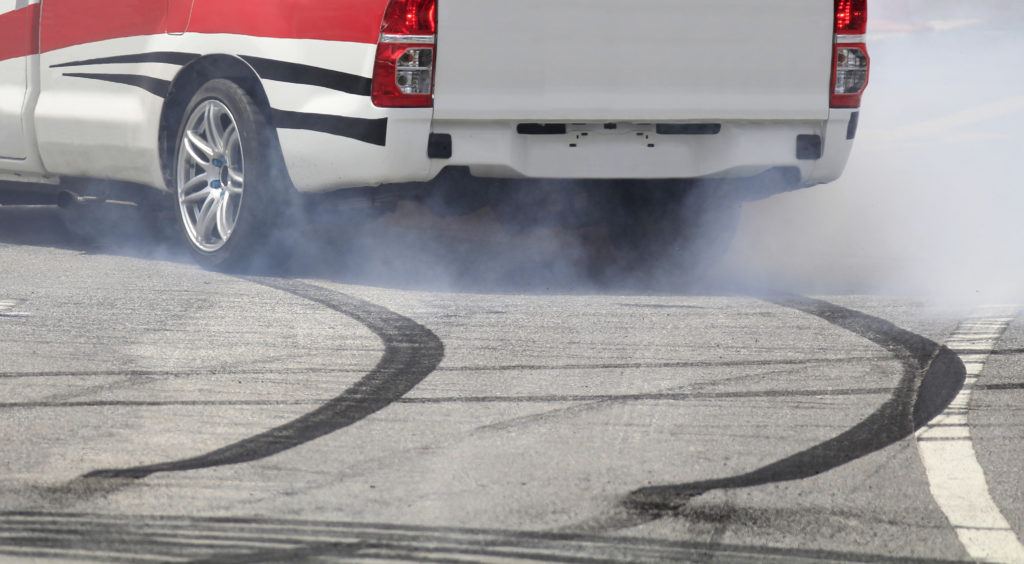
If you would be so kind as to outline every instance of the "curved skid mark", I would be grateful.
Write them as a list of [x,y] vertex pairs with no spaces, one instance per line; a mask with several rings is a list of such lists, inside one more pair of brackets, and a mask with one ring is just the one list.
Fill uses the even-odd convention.
[[444,356],[444,345],[433,332],[412,320],[375,304],[338,292],[302,282],[263,277],[243,277],[248,280],[304,298],[346,315],[364,325],[381,338],[385,346],[384,354],[374,369],[340,395],[313,411],[281,426],[199,456],[161,463],[127,468],[98,470],[85,474],[85,478],[143,478],[156,472],[181,471],[250,462],[278,454],[353,424],[386,407],[410,391],[439,365]]
[[679,508],[692,498],[712,490],[738,488],[802,479],[818,475],[885,448],[907,437],[941,412],[953,399],[965,382],[966,370],[958,356],[949,349],[924,337],[900,328],[885,320],[823,301],[807,298],[794,297],[767,300],[775,304],[808,313],[869,340],[891,352],[903,365],[903,375],[889,399],[874,412],[855,426],[833,438],[800,452],[744,474],[722,478],[678,484],[647,487],[632,491],[623,502],[627,508],[645,515],[650,519]]

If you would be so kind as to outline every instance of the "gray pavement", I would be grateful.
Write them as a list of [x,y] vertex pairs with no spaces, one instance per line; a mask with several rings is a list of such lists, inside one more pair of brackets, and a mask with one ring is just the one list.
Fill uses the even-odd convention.
[[[505,557],[694,561],[965,559],[954,532],[933,501],[912,438],[900,435],[908,420],[895,417],[820,457],[803,455],[860,424],[902,397],[908,352],[898,328],[940,344],[970,309],[899,297],[829,296],[821,303],[738,290],[643,288],[634,282],[587,289],[551,278],[547,289],[468,278],[472,290],[438,288],[437,281],[352,284],[347,265],[270,279],[240,278],[202,271],[164,250],[82,247],[62,234],[51,209],[0,208],[4,226],[18,225],[16,236],[0,227],[0,301],[9,304],[0,315],[0,435],[6,440],[0,491],[0,555],[94,560],[168,558],[255,561],[454,557],[478,560]],[[994,385],[979,392],[978,446],[997,498],[1018,527],[1020,450],[1015,441],[1014,371],[1020,326],[1014,326],[1002,353],[993,357]],[[668,508],[632,507],[629,496],[639,488],[727,479],[795,457],[801,462],[782,467],[760,486],[714,488]],[[518,261],[533,240],[506,236],[493,260],[519,272],[543,262]],[[304,427],[281,430],[334,402],[336,408]],[[378,267],[375,276],[404,274],[410,266]],[[842,452],[866,453],[844,462]],[[895,433],[890,444],[871,441]]]

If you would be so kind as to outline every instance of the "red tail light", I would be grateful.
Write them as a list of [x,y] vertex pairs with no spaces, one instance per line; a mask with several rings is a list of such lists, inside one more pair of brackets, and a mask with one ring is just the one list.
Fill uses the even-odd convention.
[[855,108],[860,106],[863,93],[868,83],[870,62],[866,46],[862,41],[867,29],[867,0],[835,0],[835,45],[833,54],[830,99],[830,106],[834,108]]
[[372,100],[375,105],[381,107],[432,107],[434,56],[436,48],[436,24],[437,0],[391,0],[385,12],[376,54],[373,77]]
[[387,8],[381,30],[382,34],[401,35],[434,35],[436,31],[436,0],[392,0]]
[[855,108],[860,106],[863,93],[868,83],[870,60],[868,56],[866,46],[862,43],[837,44],[834,49],[832,79],[832,88],[830,100],[830,106],[834,108]]
[[866,33],[867,21],[867,0],[835,0],[835,33],[839,35],[863,35]]

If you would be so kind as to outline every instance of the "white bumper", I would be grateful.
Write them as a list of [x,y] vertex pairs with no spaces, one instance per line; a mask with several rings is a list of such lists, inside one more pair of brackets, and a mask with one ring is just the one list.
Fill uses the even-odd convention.
[[[475,176],[500,177],[602,179],[607,178],[745,178],[773,169],[786,168],[799,171],[799,185],[808,186],[833,181],[841,175],[852,150],[856,108],[832,110],[827,121],[749,121],[723,122],[715,134],[708,127],[682,128],[683,133],[660,133],[656,124],[617,123],[612,130],[610,124],[565,124],[566,133],[520,133],[516,122],[430,121],[430,110],[396,110],[389,113],[385,146],[378,146],[310,131],[278,130],[292,180],[300,191],[327,191],[341,188],[429,180],[447,166],[467,166]],[[450,158],[428,158],[427,143],[431,134],[450,135],[452,149]],[[798,150],[798,137],[806,146]],[[817,155],[812,145],[820,145]]]
[[[715,123],[667,124],[661,127],[653,123],[565,124],[566,133],[542,134],[520,133],[518,124],[507,122],[434,122],[433,132],[450,134],[452,138],[452,155],[450,159],[432,161],[434,173],[449,165],[468,166],[476,176],[550,178],[670,178],[749,177],[774,168],[790,167],[799,169],[802,184],[809,185],[835,180],[843,172],[852,144],[849,134],[852,110],[833,110],[826,121],[742,121]],[[805,143],[820,144],[820,154],[808,147],[798,151],[798,137]],[[540,130],[552,124],[531,124],[522,131]]]

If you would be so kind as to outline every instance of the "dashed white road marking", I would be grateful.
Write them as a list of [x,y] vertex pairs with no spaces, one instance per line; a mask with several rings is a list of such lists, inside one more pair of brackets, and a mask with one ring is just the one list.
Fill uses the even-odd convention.
[[1020,313],[1018,306],[986,306],[960,325],[945,344],[959,355],[966,367],[966,380],[962,389],[945,411],[916,433],[918,449],[926,470],[932,495],[957,533],[960,541],[972,558],[979,561],[1024,564],[1024,546],[991,497],[982,468],[977,459],[971,440],[968,418],[971,393],[989,355],[1009,324]]
[[24,300],[12,299],[6,299],[0,298],[0,317],[26,317],[30,314],[24,313],[17,313],[9,311],[23,303]]

